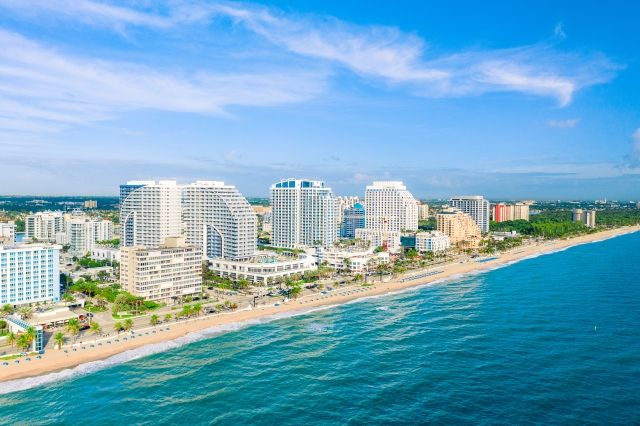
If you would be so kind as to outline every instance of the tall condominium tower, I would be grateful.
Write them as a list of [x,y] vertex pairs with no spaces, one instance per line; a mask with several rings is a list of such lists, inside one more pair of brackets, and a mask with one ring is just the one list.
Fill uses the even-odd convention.
[[166,237],[179,237],[182,233],[181,188],[173,181],[130,181],[125,185],[120,185],[120,232],[121,246],[125,247],[143,245],[148,248],[155,248],[164,243]]
[[50,212],[52,211],[47,211],[28,215],[25,220],[25,239],[30,239],[35,238],[39,240],[55,241],[56,233],[64,231],[64,214],[60,211]]
[[277,247],[291,248],[316,245],[329,246],[338,238],[339,230],[339,206],[330,188],[326,188],[323,181],[315,181],[295,179],[285,179],[271,186],[272,223],[271,244]]
[[208,181],[199,181],[195,183],[183,186],[183,205],[186,235],[186,245],[200,247],[204,257],[235,259],[252,256],[256,250],[257,236],[257,219],[256,214],[250,205],[234,186],[225,185],[224,182]]
[[484,199],[482,196],[459,196],[457,197],[452,197],[449,201],[450,206],[471,216],[482,231],[489,231],[490,211],[489,201]]
[[366,228],[378,231],[387,232],[391,232],[405,230],[418,230],[418,208],[416,201],[412,195],[401,182],[395,181],[384,181],[380,182],[374,182],[372,186],[367,186],[365,193]]

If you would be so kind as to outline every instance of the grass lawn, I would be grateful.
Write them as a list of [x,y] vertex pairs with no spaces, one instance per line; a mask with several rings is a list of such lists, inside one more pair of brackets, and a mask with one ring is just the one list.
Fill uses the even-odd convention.
[[141,317],[146,315],[145,313],[137,315],[129,314],[124,314],[121,316],[114,313],[112,316],[113,319],[125,319],[130,318]]

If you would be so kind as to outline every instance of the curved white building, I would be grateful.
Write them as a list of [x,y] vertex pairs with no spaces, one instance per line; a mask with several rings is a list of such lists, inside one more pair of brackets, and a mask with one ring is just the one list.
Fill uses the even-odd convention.
[[126,247],[143,245],[148,248],[155,248],[163,244],[166,237],[178,237],[182,235],[182,224],[181,189],[174,181],[168,180],[166,181],[128,181],[126,185],[120,185],[120,232],[121,246]]
[[248,202],[235,187],[216,181],[198,181],[195,183],[183,186],[183,210],[187,244],[192,246],[201,247],[203,256],[213,259],[217,258],[236,259],[249,257],[253,255],[256,249],[257,237],[257,219],[256,214]]

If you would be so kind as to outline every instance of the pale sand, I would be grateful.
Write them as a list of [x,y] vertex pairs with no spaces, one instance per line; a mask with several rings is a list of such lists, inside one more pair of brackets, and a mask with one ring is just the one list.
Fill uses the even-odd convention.
[[[169,324],[170,330],[151,334],[151,327],[137,328],[135,332],[136,338],[124,341],[125,333],[121,334],[119,343],[114,343],[115,337],[98,341],[103,343],[101,347],[90,348],[91,340],[84,343],[86,350],[74,345],[78,349],[74,353],[70,347],[66,348],[70,353],[66,354],[61,350],[47,350],[40,360],[32,356],[30,362],[25,361],[23,357],[17,365],[12,359],[7,367],[0,364],[0,382],[41,375],[74,367],[92,361],[101,360],[134,348],[175,339],[194,331],[229,323],[238,323],[263,317],[298,310],[307,310],[311,307],[317,307],[341,304],[359,298],[385,294],[408,288],[419,286],[457,274],[465,274],[473,271],[491,268],[545,251],[554,251],[575,245],[610,238],[615,236],[640,230],[639,226],[601,232],[568,240],[559,240],[551,245],[536,245],[520,247],[500,256],[498,260],[482,263],[472,262],[452,264],[442,267],[435,267],[431,270],[443,270],[443,273],[421,279],[402,282],[398,280],[387,283],[377,283],[368,290],[342,296],[337,294],[346,291],[342,289],[330,293],[333,297],[305,302],[309,297],[297,301],[293,300],[285,304],[260,309],[246,310],[227,315],[215,315],[187,322]],[[106,344],[106,340],[111,340],[112,344]],[[144,336],[138,337],[138,332]],[[144,334],[148,331],[149,335]]]

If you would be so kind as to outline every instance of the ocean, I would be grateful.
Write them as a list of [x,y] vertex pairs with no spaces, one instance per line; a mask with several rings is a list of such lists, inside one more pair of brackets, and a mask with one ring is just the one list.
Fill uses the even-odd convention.
[[101,425],[126,424],[312,425],[425,424],[482,425],[523,424],[640,424],[640,232],[539,256],[479,274],[453,278],[418,288],[250,325],[209,331],[158,347],[122,355],[109,363],[84,366],[75,371],[0,385],[0,425],[24,424]]

